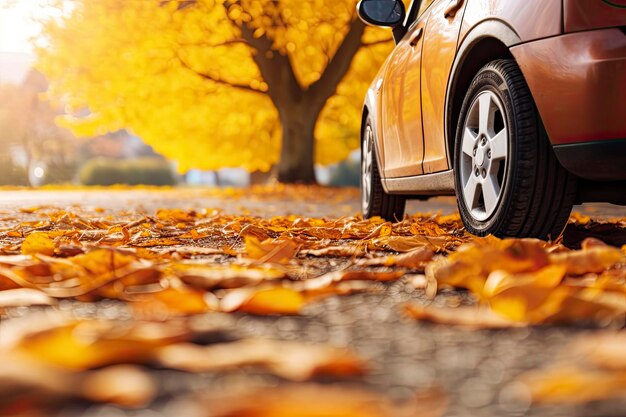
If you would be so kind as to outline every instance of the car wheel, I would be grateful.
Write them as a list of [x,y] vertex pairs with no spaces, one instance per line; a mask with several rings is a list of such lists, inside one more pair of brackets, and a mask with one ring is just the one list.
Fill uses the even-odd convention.
[[459,211],[467,231],[480,236],[491,234],[501,237],[533,237],[555,240],[564,229],[573,205],[576,193],[576,178],[565,170],[556,159],[529,89],[519,68],[514,60],[496,60],[484,66],[474,78],[464,99],[457,127],[455,147],[455,181]]
[[390,221],[398,221],[403,219],[406,202],[405,196],[387,194],[383,189],[377,162],[375,147],[375,133],[370,119],[368,115],[365,123],[362,136],[361,169],[361,196],[362,210],[364,218],[370,218],[375,216],[379,216]]

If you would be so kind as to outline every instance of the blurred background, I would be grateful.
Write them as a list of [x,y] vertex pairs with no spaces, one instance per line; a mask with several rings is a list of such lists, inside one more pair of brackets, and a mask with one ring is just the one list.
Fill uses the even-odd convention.
[[362,103],[366,89],[394,44],[386,30],[366,28],[356,19],[355,0],[244,0],[238,1],[202,0],[152,1],[100,0],[0,0],[0,186],[40,186],[52,184],[99,185],[125,184],[242,186],[275,181],[327,184],[341,186],[359,185],[359,135]]

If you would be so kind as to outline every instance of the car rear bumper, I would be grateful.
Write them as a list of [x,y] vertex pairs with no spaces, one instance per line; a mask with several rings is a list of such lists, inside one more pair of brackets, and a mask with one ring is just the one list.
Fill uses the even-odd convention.
[[[565,169],[582,178],[595,181],[611,181],[626,180],[626,139],[620,139],[577,143],[557,145],[553,147],[557,157]],[[622,191],[626,194],[626,189]]]
[[[510,49],[519,65],[529,86],[552,144],[561,145],[626,138],[626,30],[622,28],[611,28],[567,34],[543,39],[515,46]],[[602,158],[611,158],[610,154]],[[622,156],[622,163],[626,163]]]

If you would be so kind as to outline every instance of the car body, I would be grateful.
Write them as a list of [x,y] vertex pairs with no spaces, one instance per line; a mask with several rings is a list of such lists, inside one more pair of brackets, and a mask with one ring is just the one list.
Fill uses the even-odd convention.
[[[594,200],[626,204],[626,0],[413,0],[402,23],[392,24],[397,45],[374,79],[367,93],[363,111],[363,132],[370,125],[376,169],[385,195],[423,196],[460,194],[460,178],[455,178],[455,160],[463,161],[463,153],[455,154],[460,130],[468,127],[459,125],[462,112],[468,119],[472,98],[466,96],[481,71],[490,63],[510,63],[513,67],[510,71],[504,68],[501,76],[507,78],[507,72],[520,73],[531,97],[539,125],[536,135],[545,136],[559,169],[563,168],[572,178],[567,180],[573,198],[561,204]],[[508,131],[508,157],[501,165],[514,165],[519,157],[515,152],[516,134],[510,129],[520,127],[516,107],[524,104],[512,103],[509,118],[504,110],[506,98],[492,88],[494,111],[502,110],[504,123]],[[483,170],[476,160],[491,154],[490,141],[482,148],[479,137],[469,169]],[[473,229],[477,234],[528,235],[555,238],[553,229],[550,235],[519,231],[510,233],[487,228],[483,230]],[[389,0],[363,0],[359,6],[360,17],[367,15],[367,7],[382,7],[396,2]],[[365,215],[398,215],[393,209],[381,213],[373,212]],[[513,184],[515,180],[505,178],[500,185]],[[378,23],[367,16],[367,23]],[[483,88],[473,99],[486,92]]]

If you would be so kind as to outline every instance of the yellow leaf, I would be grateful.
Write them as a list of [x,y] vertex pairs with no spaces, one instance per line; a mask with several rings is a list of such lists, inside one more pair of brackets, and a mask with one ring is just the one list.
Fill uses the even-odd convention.
[[495,314],[491,310],[486,308],[470,307],[445,308],[441,307],[426,307],[415,304],[409,304],[405,306],[405,310],[410,317],[418,320],[427,321],[440,324],[455,325],[475,329],[490,329],[520,327],[526,326],[523,323],[512,321]]
[[55,245],[53,240],[49,237],[47,233],[41,232],[31,232],[26,238],[22,244],[22,248],[21,249],[23,254],[33,255],[40,254],[51,256],[54,254],[55,249]]
[[220,304],[222,311],[228,312],[239,311],[260,315],[275,314],[297,315],[306,302],[305,297],[299,292],[290,288],[280,287],[271,287],[258,289],[248,288],[237,289],[231,291],[222,299]]
[[119,363],[142,362],[149,360],[152,352],[158,347],[186,339],[189,335],[188,331],[178,324],[168,323],[141,323],[119,322],[99,320],[74,321],[64,326],[51,328],[28,336],[20,341],[12,350],[31,356],[34,359],[70,369],[81,370]]
[[288,263],[297,253],[300,247],[300,245],[290,239],[272,240],[268,240],[261,242],[255,237],[251,235],[245,236],[246,253],[248,257],[264,262],[273,263]]

